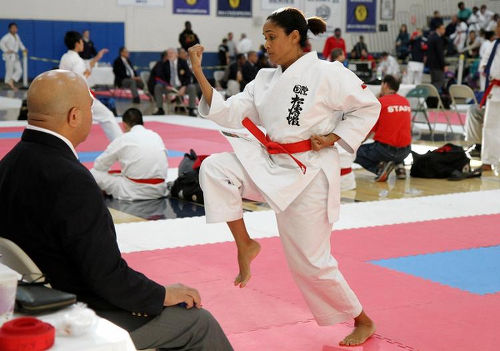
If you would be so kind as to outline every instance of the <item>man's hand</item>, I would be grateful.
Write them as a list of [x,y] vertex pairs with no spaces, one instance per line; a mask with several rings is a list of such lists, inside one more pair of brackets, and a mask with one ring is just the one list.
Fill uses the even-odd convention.
[[330,133],[330,134],[323,136],[319,135],[315,135],[311,136],[311,144],[312,148],[314,151],[318,151],[326,147],[329,147],[334,145],[336,141],[337,141],[341,138],[334,133]]
[[179,283],[165,286],[166,294],[164,302],[164,306],[173,306],[181,303],[185,303],[188,310],[193,307],[200,308],[202,307],[201,302],[201,298],[197,290],[184,285]]
[[106,48],[105,48],[103,49],[102,49],[98,52],[96,56],[96,60],[98,61],[102,58],[104,54],[108,53],[110,51]]
[[204,51],[204,47],[200,44],[196,44],[188,49],[188,51],[193,70],[196,68],[201,68],[202,59],[202,55]]

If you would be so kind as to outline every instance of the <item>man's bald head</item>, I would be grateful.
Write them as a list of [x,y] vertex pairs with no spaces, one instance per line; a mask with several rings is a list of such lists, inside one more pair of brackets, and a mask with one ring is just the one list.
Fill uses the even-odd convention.
[[75,146],[86,138],[88,134],[91,122],[91,108],[93,100],[89,92],[88,87],[83,77],[70,71],[60,70],[53,70],[41,74],[34,79],[30,86],[27,96],[28,118],[28,123],[32,125],[48,129],[60,134],[69,139]]

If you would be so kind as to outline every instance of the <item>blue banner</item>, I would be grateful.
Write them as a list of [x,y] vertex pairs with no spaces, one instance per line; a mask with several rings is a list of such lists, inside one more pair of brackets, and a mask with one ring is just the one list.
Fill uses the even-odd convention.
[[376,32],[376,4],[377,0],[347,0],[347,19],[346,32]]
[[217,16],[226,17],[252,17],[252,0],[217,0]]
[[209,15],[209,10],[210,8],[209,4],[209,0],[173,0],[173,13],[176,14],[199,15]]

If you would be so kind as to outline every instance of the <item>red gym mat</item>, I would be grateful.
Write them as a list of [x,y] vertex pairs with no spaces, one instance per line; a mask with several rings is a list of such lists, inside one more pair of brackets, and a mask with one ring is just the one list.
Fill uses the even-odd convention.
[[500,311],[500,293],[477,295],[428,280],[375,265],[367,261],[378,259],[499,245],[498,226],[500,215],[478,216],[348,230],[334,231],[332,238],[333,251],[346,278],[358,295],[366,310],[377,324],[377,334],[361,348],[341,348],[336,344],[350,329],[350,323],[329,327],[317,327],[287,268],[279,238],[261,239],[262,251],[253,264],[253,278],[245,289],[233,288],[232,281],[237,271],[236,252],[234,242],[132,253],[123,255],[132,267],[165,284],[180,282],[198,288],[202,295],[204,306],[217,317],[237,351],[266,350],[308,351],[313,350],[455,350],[498,350],[500,343],[495,311]]

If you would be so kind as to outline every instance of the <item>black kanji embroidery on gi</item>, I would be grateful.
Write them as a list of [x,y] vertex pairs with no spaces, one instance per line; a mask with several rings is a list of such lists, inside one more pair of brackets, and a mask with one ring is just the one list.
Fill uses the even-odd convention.
[[304,102],[304,98],[300,97],[299,95],[307,96],[308,88],[307,86],[295,85],[292,92],[296,94],[291,99],[291,106],[288,110],[289,113],[287,117],[288,124],[291,125],[300,126],[299,120],[300,114],[303,109],[302,106]]

